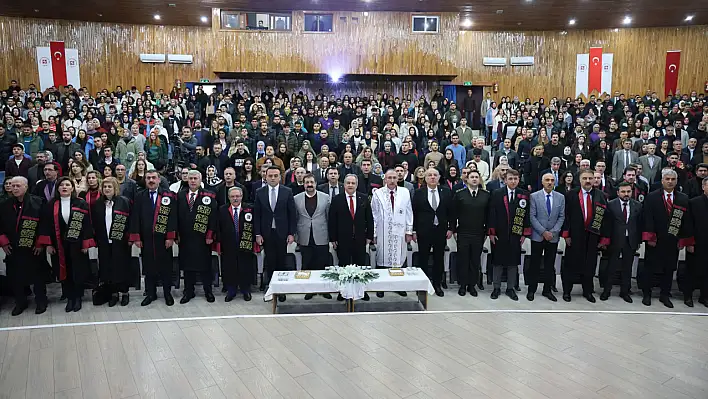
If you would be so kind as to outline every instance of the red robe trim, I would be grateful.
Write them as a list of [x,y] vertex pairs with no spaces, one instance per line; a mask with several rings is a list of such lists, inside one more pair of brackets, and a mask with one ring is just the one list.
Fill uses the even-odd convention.
[[610,238],[606,237],[601,237],[599,243],[599,245],[604,246],[608,246],[610,243]]
[[686,237],[688,238],[679,239],[678,244],[679,248],[688,247],[686,246],[691,246],[695,245],[695,238],[693,237]]
[[657,238],[656,233],[650,232],[643,232],[642,235],[642,240],[645,241],[649,241],[656,242],[657,240]]
[[1,236],[0,234],[0,246],[4,246],[3,247],[9,244],[10,243],[8,238],[6,235],[2,234]]

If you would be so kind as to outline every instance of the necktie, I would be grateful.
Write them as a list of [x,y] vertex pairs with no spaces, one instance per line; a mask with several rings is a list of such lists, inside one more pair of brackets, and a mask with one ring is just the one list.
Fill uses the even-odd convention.
[[557,172],[554,172],[554,186],[557,187],[558,187],[559,183],[558,175]]
[[590,219],[591,221],[592,209],[592,200],[590,195],[589,192],[585,194],[586,202],[585,209],[586,213],[585,218],[585,222],[586,226],[589,225]]
[[150,193],[150,198],[152,203],[153,209],[155,208],[156,200],[155,198],[156,192],[152,191]]
[[392,212],[394,210],[395,206],[395,200],[394,191],[390,191],[390,196]]
[[276,206],[276,193],[275,188],[271,188],[270,193],[270,206],[272,211],[274,211]]
[[330,187],[330,196],[332,199],[335,195],[335,187]]
[[472,192],[472,197],[475,198],[476,198],[477,193],[476,190]]
[[546,196],[546,209],[549,216],[550,216],[552,210],[551,207],[551,196],[552,195],[548,194]]
[[233,210],[233,219],[236,237],[238,238],[239,230],[239,217],[238,208],[234,207]]
[[623,202],[623,214],[625,222],[627,222],[628,213],[627,210],[627,202]]
[[672,194],[670,193],[668,194],[667,195],[667,212],[670,213],[673,209]]
[[195,200],[195,193],[190,193],[190,198],[188,203],[189,207],[189,210],[192,211]]
[[627,150],[625,150],[625,166],[626,168],[629,164],[629,151]]
[[509,202],[510,204],[513,203],[514,199],[514,192],[512,189],[509,193]]
[[[438,207],[437,190],[430,190],[432,194],[432,203],[431,205],[434,211],[435,210],[436,211]],[[437,226],[438,224],[438,220],[437,215],[435,215],[434,220],[434,225]]]
[[355,208],[353,199],[353,195],[349,195],[349,207],[350,213],[353,220],[355,217]]

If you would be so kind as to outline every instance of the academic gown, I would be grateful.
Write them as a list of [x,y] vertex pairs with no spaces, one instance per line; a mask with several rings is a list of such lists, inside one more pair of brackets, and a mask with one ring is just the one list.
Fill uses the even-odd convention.
[[[644,204],[644,229],[641,240],[648,241],[656,241],[657,245],[653,247],[647,244],[645,248],[645,267],[654,273],[674,272],[677,268],[679,251],[679,246],[683,247],[693,245],[692,225],[689,212],[689,200],[687,195],[674,190],[672,197],[673,208],[669,209],[664,197],[664,189],[651,192],[646,196]],[[674,224],[680,220],[680,227]],[[672,225],[672,219],[676,221]]]
[[390,267],[402,267],[407,257],[407,246],[405,239],[405,234],[412,234],[413,226],[413,216],[409,190],[403,187],[396,187],[395,202],[393,209],[390,198],[390,191],[386,186],[377,190],[373,194],[371,207],[374,220],[374,235],[377,240],[376,262],[377,266]]
[[[571,237],[571,245],[566,247],[566,252],[563,267],[562,274],[570,277],[573,282],[579,281],[579,277],[587,273],[595,273],[597,259],[598,245],[609,245],[608,216],[603,215],[600,222],[600,215],[597,210],[602,209],[607,213],[607,202],[605,194],[593,188],[591,191],[592,205],[590,212],[590,225],[586,225],[582,206],[580,205],[582,188],[575,188],[565,193],[566,214],[561,236],[565,238]],[[588,231],[596,217],[601,226],[596,230],[599,234]]]
[[191,191],[186,190],[179,193],[177,198],[178,210],[178,233],[180,254],[179,261],[181,270],[199,272],[211,270],[211,258],[212,246],[206,243],[206,239],[213,239],[217,226],[217,203],[215,194],[200,188],[196,194],[192,210],[189,209],[188,200]]
[[99,276],[101,282],[112,283],[124,283],[129,281],[130,277],[131,246],[129,242],[129,218],[131,209],[129,199],[118,195],[113,198],[112,215],[112,221],[110,231],[106,231],[106,197],[100,196],[91,209],[91,219],[95,236],[95,240],[98,246]]
[[42,246],[53,246],[56,251],[53,261],[54,272],[59,281],[63,281],[69,278],[76,284],[83,284],[91,274],[88,253],[82,253],[82,249],[88,249],[96,246],[90,220],[88,204],[80,198],[72,197],[68,225],[64,220],[62,213],[60,199],[53,199],[46,207],[40,228],[41,234],[37,242]]
[[158,189],[154,208],[148,189],[136,194],[130,219],[130,231],[129,242],[141,241],[143,246],[141,252],[143,274],[156,275],[172,270],[172,248],[165,248],[165,240],[176,240],[177,222],[177,194],[168,190]]
[[223,284],[228,287],[240,287],[242,291],[246,292],[250,291],[250,285],[253,279],[254,252],[256,248],[253,222],[253,206],[242,202],[238,219],[239,229],[238,234],[236,234],[231,204],[225,204],[218,209],[218,222],[215,237],[217,242],[216,249],[221,255],[222,277]]
[[42,198],[27,193],[21,204],[14,197],[4,200],[0,205],[0,246],[11,245],[12,249],[10,255],[6,255],[5,260],[7,268],[7,275],[12,284],[19,284],[23,286],[34,284],[35,282],[48,280],[49,272],[47,264],[42,255],[35,256],[33,252],[40,230],[39,224],[43,209],[43,202]]
[[488,225],[489,235],[497,236],[496,244],[492,244],[492,264],[500,266],[519,266],[521,257],[521,236],[531,236],[530,217],[530,204],[528,191],[517,187],[514,191],[514,199],[510,204],[508,194],[508,187],[503,187],[492,192],[489,208]]
[[[686,259],[688,267],[692,269],[692,274],[698,281],[702,281],[708,278],[708,227],[708,198],[703,194],[690,200],[690,219],[693,224],[692,230],[694,241],[694,254],[686,252]],[[702,296],[708,294],[701,292]]]

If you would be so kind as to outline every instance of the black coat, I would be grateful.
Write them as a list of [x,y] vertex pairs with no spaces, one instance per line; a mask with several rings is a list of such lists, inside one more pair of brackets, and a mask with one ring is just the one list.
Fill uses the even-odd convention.
[[141,241],[143,246],[141,252],[143,273],[153,275],[172,270],[172,263],[173,257],[171,248],[165,248],[165,240],[176,240],[178,218],[177,213],[177,194],[168,190],[158,189],[154,208],[150,196],[149,190],[143,190],[136,195],[130,219],[130,242]]
[[[131,245],[129,241],[129,220],[131,208],[130,200],[121,196],[114,196],[112,210],[112,222],[111,231],[107,231],[105,222],[106,212],[106,199],[102,195],[91,208],[91,219],[98,248],[99,272],[100,282],[121,283],[128,282],[130,278]],[[110,238],[113,243],[108,243]]]
[[354,219],[351,215],[346,193],[342,190],[340,194],[334,197],[331,201],[329,209],[328,226],[329,238],[330,242],[338,242],[338,248],[347,247],[352,248],[361,247],[366,245],[366,240],[372,240],[374,235],[373,218],[371,206],[367,195],[359,192],[356,193],[356,206]]
[[469,188],[463,188],[456,191],[453,197],[453,220],[450,222],[454,233],[465,236],[486,236],[488,224],[489,206],[491,195],[488,191],[478,188],[476,197],[472,197]]
[[642,211],[642,203],[630,198],[629,203],[629,222],[626,221],[622,208],[622,201],[618,198],[612,200],[608,203],[606,216],[608,225],[610,243],[608,248],[612,251],[620,251],[623,247],[627,238],[629,239],[629,245],[635,252],[641,243],[643,218]]
[[644,225],[642,239],[646,241],[654,241],[658,244],[654,247],[647,244],[645,258],[649,262],[645,262],[654,272],[673,271],[677,269],[679,246],[688,246],[693,242],[692,233],[693,228],[689,211],[689,199],[687,195],[674,190],[673,195],[673,208],[682,211],[681,224],[677,235],[669,234],[671,215],[668,210],[664,198],[664,190],[660,189],[652,192],[647,195],[644,202]]
[[271,210],[269,195],[270,186],[266,185],[255,192],[254,213],[254,226],[255,234],[261,236],[266,240],[273,238],[271,234],[271,226],[274,219],[276,228],[280,237],[284,238],[290,235],[295,235],[297,227],[297,213],[292,190],[282,185],[278,185],[278,192],[275,210]]
[[453,231],[452,221],[454,218],[452,214],[453,208],[453,201],[452,191],[442,186],[438,186],[438,209],[434,211],[428,200],[429,189],[426,185],[422,188],[416,190],[412,199],[412,206],[414,218],[413,221],[413,230],[421,239],[425,240],[433,227],[435,216],[437,216],[439,226],[444,226],[445,230]]
[[13,196],[0,203],[0,246],[11,245],[11,254],[4,257],[7,268],[7,276],[13,284],[30,285],[37,281],[45,281],[49,275],[49,270],[43,254],[35,257],[33,250],[40,232],[39,224],[43,211],[43,199],[26,193],[23,203],[18,203]]
[[708,226],[708,197],[701,195],[690,200],[690,210],[695,250],[693,254],[687,253],[687,261],[696,261],[698,267],[696,269],[698,278],[705,278],[708,274],[708,268],[705,267],[705,260],[708,259],[708,229],[705,227]]
[[[330,189],[329,182],[326,182],[326,183],[318,185],[316,188],[317,190],[326,194],[330,195]],[[342,184],[338,184],[338,193],[343,193],[344,191],[344,187]]]
[[[531,236],[530,215],[530,197],[529,192],[518,187],[514,191],[514,200],[509,203],[508,190],[506,186],[492,192],[489,207],[488,225],[489,229],[489,235],[497,237],[496,244],[492,244],[492,264],[502,266],[516,266],[520,264],[521,254],[521,236]],[[522,222],[518,225],[523,229],[519,232],[513,232],[512,228],[516,217],[520,217]]]
[[[597,256],[598,246],[599,243],[607,244],[608,230],[607,213],[605,212],[600,229],[600,235],[588,231],[585,222],[583,209],[580,203],[580,192],[583,188],[575,188],[565,193],[565,210],[566,214],[564,224],[561,235],[565,238],[571,238],[571,245],[567,246],[564,267],[581,272],[583,267],[587,267],[589,260]],[[607,201],[605,195],[597,189],[591,189],[592,206],[591,213],[589,216],[591,220],[594,218],[596,209],[598,204],[604,205],[606,210]]]
[[[253,266],[253,257],[254,249],[250,249],[241,247],[242,240],[248,241],[253,248],[255,241],[255,236],[252,231],[245,232],[244,226],[247,221],[252,223],[254,220],[253,209],[250,204],[242,203],[239,218],[239,231],[237,236],[234,225],[230,202],[220,207],[219,207],[216,235],[218,243],[217,247],[221,255],[222,273],[222,280],[225,286],[230,286],[235,287],[241,283],[248,284],[239,280],[239,268],[249,268]],[[244,234],[250,234],[250,239],[248,236],[244,237]]]
[[184,190],[177,195],[179,254],[180,270],[204,272],[211,268],[211,257],[212,245],[205,240],[213,240],[217,225],[217,213],[218,207],[215,194],[209,191],[199,188],[196,193],[192,208],[190,211],[188,199],[191,195],[190,190]]

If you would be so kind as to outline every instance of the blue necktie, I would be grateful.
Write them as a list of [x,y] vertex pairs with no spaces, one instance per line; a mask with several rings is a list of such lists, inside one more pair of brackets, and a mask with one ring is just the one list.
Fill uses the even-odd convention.
[[239,220],[238,209],[236,208],[235,207],[233,213],[233,217],[235,232],[235,233],[238,238],[239,230]]
[[552,195],[548,194],[546,196],[546,207],[549,217],[551,214],[551,196]]
[[156,192],[152,191],[150,193],[150,197],[153,209],[154,209],[156,204],[155,197]]

